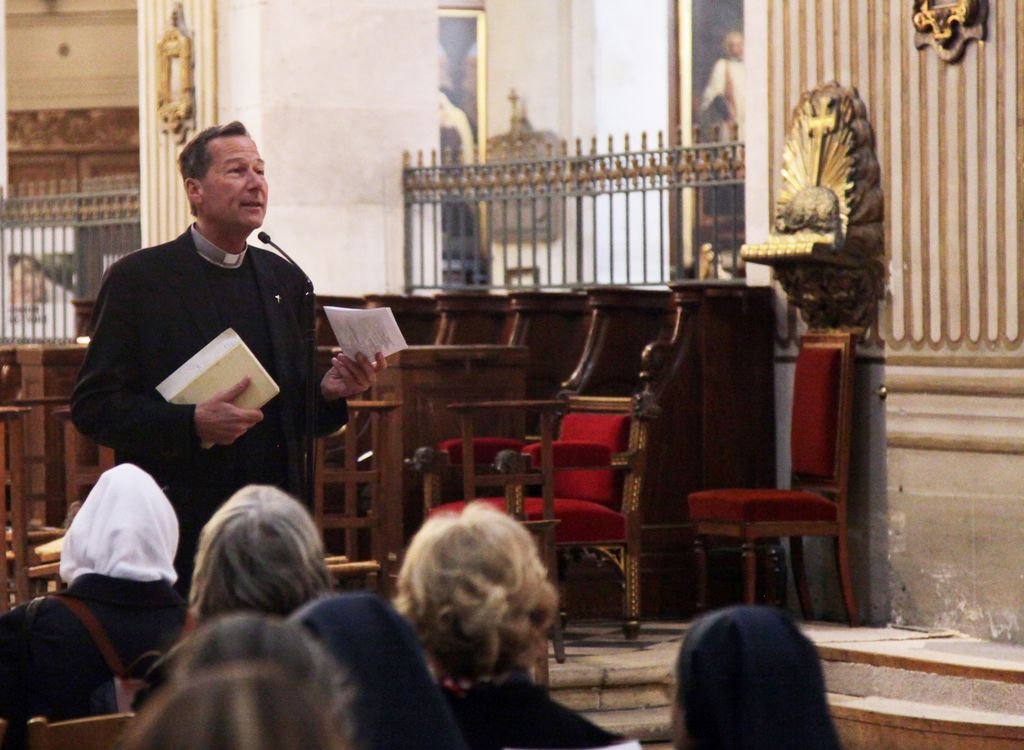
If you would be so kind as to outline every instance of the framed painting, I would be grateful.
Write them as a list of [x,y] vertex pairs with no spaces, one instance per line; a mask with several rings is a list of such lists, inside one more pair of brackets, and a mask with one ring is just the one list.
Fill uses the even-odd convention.
[[669,93],[670,129],[673,144],[681,137],[684,144],[704,141],[742,139],[744,114],[743,0],[669,0],[673,44],[670,58]]
[[464,163],[484,160],[487,129],[486,114],[486,24],[484,10],[441,8],[439,12],[439,70],[440,144],[442,158],[446,153],[450,159]]

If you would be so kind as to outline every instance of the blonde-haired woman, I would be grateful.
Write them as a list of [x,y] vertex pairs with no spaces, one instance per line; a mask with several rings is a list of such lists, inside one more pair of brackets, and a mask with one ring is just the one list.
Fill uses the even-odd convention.
[[399,575],[396,607],[413,622],[471,750],[499,750],[503,748],[588,748],[611,744],[619,739],[551,700],[543,689],[531,683],[525,669],[546,649],[546,632],[556,612],[557,598],[529,533],[519,523],[488,505],[473,503],[459,515],[439,514],[426,522],[411,542]]

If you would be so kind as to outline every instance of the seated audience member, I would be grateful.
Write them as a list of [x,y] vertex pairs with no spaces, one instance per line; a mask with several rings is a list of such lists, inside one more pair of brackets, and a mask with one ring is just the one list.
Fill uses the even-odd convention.
[[185,748],[228,750],[352,750],[341,734],[335,731],[328,709],[304,688],[302,682],[283,668],[265,662],[248,664],[223,664],[201,672],[185,682],[171,684],[149,702],[133,721],[120,743],[122,750],[181,750]]
[[60,574],[70,587],[63,593],[37,599],[0,617],[0,714],[10,721],[4,748],[22,748],[27,718],[39,715],[58,721],[118,710],[113,703],[114,677],[89,630],[70,607],[83,604],[96,620],[125,667],[140,675],[151,652],[167,650],[179,636],[185,620],[186,604],[172,587],[177,577],[173,565],[178,539],[178,526],[173,508],[153,479],[135,465],[123,464],[105,472],[87,497],[63,539]]
[[399,574],[396,607],[414,623],[467,742],[472,750],[499,750],[503,748],[591,748],[610,744],[619,739],[550,699],[545,691],[531,682],[526,670],[547,649],[546,632],[556,612],[556,593],[539,558],[533,539],[525,528],[509,516],[483,504],[472,503],[460,515],[443,514],[430,518],[413,538]]
[[348,743],[353,739],[355,715],[351,709],[352,691],[343,671],[327,648],[299,624],[288,622],[277,617],[253,612],[236,612],[217,617],[203,624],[168,653],[163,666],[169,683],[160,689],[168,689],[167,685],[186,684],[208,669],[230,663],[269,662],[281,668],[310,692],[310,697],[326,706],[336,732]]
[[250,485],[236,492],[214,514],[201,530],[189,602],[191,611],[199,622],[218,614],[241,610],[251,610],[286,616],[302,604],[330,590],[331,579],[325,563],[322,539],[305,507],[282,490],[267,485]]
[[815,648],[784,611],[764,606],[737,606],[713,612],[696,621],[687,633],[678,658],[676,671],[678,690],[673,723],[676,748],[700,750],[778,750],[794,748],[813,748],[817,750],[839,750],[838,741],[828,710],[822,673]]
[[369,592],[324,596],[293,613],[291,620],[300,623],[322,641],[347,673],[354,692],[353,712],[356,717],[357,738],[353,746],[365,750],[466,750],[466,745],[438,687],[431,677],[423,652],[410,625],[383,599]]

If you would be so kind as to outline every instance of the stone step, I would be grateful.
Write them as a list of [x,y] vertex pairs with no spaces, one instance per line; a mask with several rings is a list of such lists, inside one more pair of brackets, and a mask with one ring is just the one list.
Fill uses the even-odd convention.
[[665,705],[641,709],[630,709],[595,711],[584,711],[583,714],[594,723],[608,731],[630,739],[637,739],[645,743],[654,742],[661,743],[668,742],[671,738],[671,711],[670,706]]
[[1024,715],[966,709],[942,705],[872,696],[860,697],[829,695],[830,709],[844,750],[875,750],[879,748],[898,748],[902,750],[934,750],[938,748],[954,748],[958,750],[1007,750],[1024,746]]
[[[952,748],[959,750],[998,750],[1024,746],[1024,648],[978,640],[943,631],[924,632],[897,628],[851,628],[825,623],[808,623],[801,626],[817,645],[830,694],[830,706],[845,750],[863,750],[894,747],[909,750]],[[555,699],[589,716],[594,722],[624,736],[643,740],[645,750],[670,749],[670,705],[674,697],[673,669],[681,638],[681,629],[662,625],[664,642],[623,643],[621,647],[609,648],[613,635],[604,632],[571,646],[569,663],[551,666],[551,691]]]
[[828,691],[857,698],[875,698],[945,706],[949,708],[991,712],[1012,716],[1024,709],[1024,648],[968,638],[954,634],[925,634],[920,637],[897,637],[885,640],[886,629],[878,629],[869,640],[817,641]]
[[609,731],[630,739],[636,739],[664,747],[670,747],[671,702],[674,698],[674,683],[673,670],[681,632],[676,630],[675,637],[662,642],[629,645],[640,646],[626,656],[619,651],[608,652],[590,642],[591,647],[576,645],[569,650],[571,658],[564,664],[551,663],[550,688],[552,697],[564,705],[582,712],[593,722]]

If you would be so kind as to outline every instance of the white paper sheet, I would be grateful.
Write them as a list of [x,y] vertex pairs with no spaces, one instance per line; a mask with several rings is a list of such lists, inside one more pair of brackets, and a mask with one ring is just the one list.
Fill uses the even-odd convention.
[[371,362],[379,351],[386,356],[408,347],[390,308],[355,309],[325,306],[324,311],[342,351],[352,359],[361,351]]

